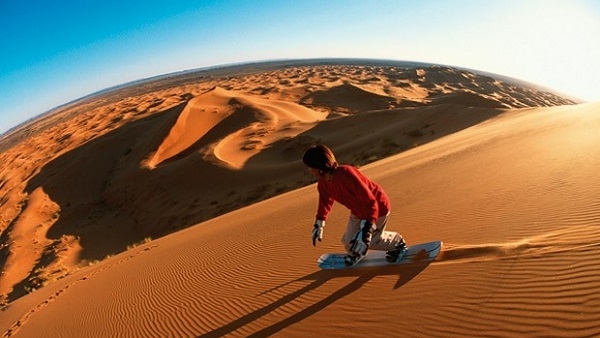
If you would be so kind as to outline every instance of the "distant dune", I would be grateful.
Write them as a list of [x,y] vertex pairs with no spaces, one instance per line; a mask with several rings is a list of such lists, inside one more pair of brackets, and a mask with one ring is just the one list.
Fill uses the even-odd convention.
[[[319,61],[249,65],[154,79],[86,98],[21,127],[2,139],[0,182],[0,332],[4,337],[113,336],[261,336],[304,337],[314,333],[338,337],[364,336],[488,337],[541,336],[587,337],[600,335],[597,267],[600,208],[599,103],[580,104],[532,86],[446,66],[358,61]],[[306,147],[323,142],[334,149],[340,162],[356,165],[385,188],[394,204],[390,228],[402,233],[409,243],[444,240],[444,250],[434,263],[339,272],[318,270],[315,259],[324,252],[342,250],[340,241],[348,211],[337,204],[326,227],[324,242],[313,248],[309,238],[316,207],[316,189],[300,160]]]

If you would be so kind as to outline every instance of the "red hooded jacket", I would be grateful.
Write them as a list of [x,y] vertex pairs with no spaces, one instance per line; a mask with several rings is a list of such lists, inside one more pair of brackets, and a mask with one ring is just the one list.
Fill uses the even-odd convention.
[[356,168],[348,165],[340,165],[333,173],[330,180],[323,176],[319,179],[317,187],[319,194],[319,201],[316,219],[325,221],[335,202],[336,201],[347,207],[354,216],[362,220],[368,220],[375,224],[378,217],[389,214],[391,204],[388,197],[380,185],[370,180]]

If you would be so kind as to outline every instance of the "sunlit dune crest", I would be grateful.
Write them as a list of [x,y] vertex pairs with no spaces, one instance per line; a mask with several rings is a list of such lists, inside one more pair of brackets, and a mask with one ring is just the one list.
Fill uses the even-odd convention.
[[[414,64],[353,62],[336,64],[250,65],[231,74],[223,70],[164,79],[80,102],[25,126],[2,140],[0,179],[0,298],[0,332],[3,337],[66,336],[283,336],[288,337],[365,335],[378,337],[553,336],[586,337],[599,335],[598,316],[600,282],[597,277],[600,209],[600,132],[600,103],[579,104],[546,91],[460,69]],[[400,232],[410,244],[442,239],[444,249],[433,263],[341,271],[319,271],[315,261],[323,253],[343,250],[340,241],[349,212],[336,204],[325,229],[324,240],[314,248],[309,240],[317,204],[316,187],[300,161],[305,148],[322,142],[334,149],[340,162],[353,164],[383,186],[393,203],[389,229]]]
[[189,101],[167,137],[149,162],[149,166],[153,167],[191,147],[210,131],[214,131],[225,136],[218,140],[211,146],[213,155],[219,160],[226,164],[238,169],[242,168],[246,160],[259,152],[263,147],[281,139],[294,137],[312,127],[317,121],[322,120],[326,117],[326,113],[314,111],[296,103],[278,100],[269,100],[228,91],[218,87]]

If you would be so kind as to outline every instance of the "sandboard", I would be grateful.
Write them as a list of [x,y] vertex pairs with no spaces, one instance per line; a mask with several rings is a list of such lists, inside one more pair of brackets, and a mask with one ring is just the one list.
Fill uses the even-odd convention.
[[442,241],[432,241],[434,242],[422,243],[408,246],[407,250],[404,255],[399,261],[392,263],[386,261],[385,258],[386,252],[373,250],[369,251],[363,259],[353,266],[346,266],[344,262],[345,253],[328,253],[321,255],[317,261],[318,265],[321,269],[343,269],[380,266],[388,266],[413,263],[421,263],[433,261],[441,251],[442,245]]

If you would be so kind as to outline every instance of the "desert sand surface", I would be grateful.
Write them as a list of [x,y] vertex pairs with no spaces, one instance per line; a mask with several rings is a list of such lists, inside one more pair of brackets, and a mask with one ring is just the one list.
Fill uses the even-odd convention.
[[[2,144],[0,251],[1,334],[5,337],[131,337],[262,336],[301,337],[314,334],[338,337],[365,336],[453,337],[462,336],[501,337],[530,336],[587,337],[600,335],[599,257],[600,166],[600,103],[579,104],[548,92],[450,67],[346,64],[334,65],[311,64],[184,80],[172,85],[144,85],[71,104],[3,137]],[[390,230],[400,231],[409,244],[442,239],[445,248],[433,263],[339,271],[318,270],[316,260],[322,253],[342,250],[340,240],[349,212],[336,204],[325,229],[324,241],[313,248],[310,237],[317,201],[316,187],[299,160],[306,147],[321,142],[332,146],[340,162],[354,164],[383,186],[393,203]]]

